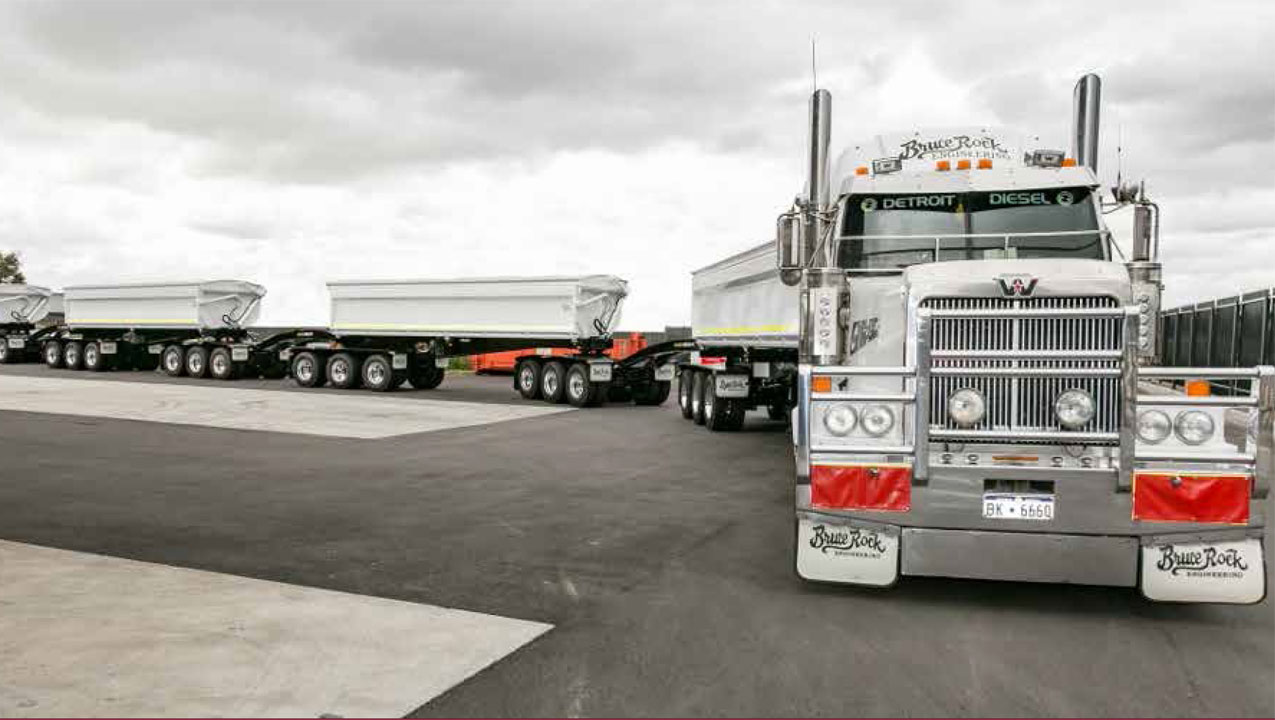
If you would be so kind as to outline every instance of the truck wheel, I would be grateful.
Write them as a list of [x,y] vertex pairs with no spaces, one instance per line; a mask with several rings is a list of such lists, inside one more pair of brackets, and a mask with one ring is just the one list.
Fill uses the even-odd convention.
[[237,373],[230,350],[224,347],[217,347],[212,350],[208,357],[208,370],[212,378],[220,380],[230,380],[234,378]]
[[208,369],[208,353],[207,349],[201,346],[192,346],[187,349],[185,356],[185,362],[186,374],[193,378],[202,378],[206,376]]
[[544,400],[549,403],[558,404],[566,401],[565,384],[565,370],[562,363],[558,361],[550,361],[543,366],[541,381],[541,393]]
[[524,360],[519,362],[515,374],[516,388],[524,399],[533,400],[538,399],[541,395],[541,366],[538,360]]
[[46,366],[52,369],[60,367],[62,363],[62,348],[60,343],[56,341],[51,341],[44,344],[43,349],[43,356]]
[[352,389],[358,387],[360,383],[359,365],[356,359],[348,353],[341,352],[333,355],[327,360],[326,372],[330,386],[339,389]]
[[667,381],[657,381],[648,385],[642,390],[635,394],[634,399],[635,404],[642,406],[657,406],[663,404],[667,399],[671,391],[671,382]]
[[443,368],[431,365],[430,367],[424,368],[411,378],[412,386],[419,390],[432,390],[436,387],[442,385],[442,378],[448,376],[448,372]]
[[707,419],[707,410],[706,406],[710,399],[707,394],[706,387],[712,381],[708,373],[703,371],[695,371],[692,380],[691,398],[692,412],[692,420],[699,425],[705,424]]
[[361,375],[364,387],[375,392],[385,392],[393,389],[393,369],[389,358],[382,354],[374,354],[363,362]]
[[185,352],[181,346],[171,345],[164,348],[161,358],[161,367],[167,375],[174,377],[180,376],[184,373],[185,365]]
[[567,402],[576,407],[589,407],[599,404],[604,388],[602,384],[592,382],[589,377],[589,367],[581,363],[575,363],[567,371],[565,385]]
[[89,342],[83,346],[83,365],[84,369],[92,372],[101,372],[105,370],[105,357],[102,355],[100,345],[96,342]]
[[693,403],[693,380],[695,371],[687,369],[683,369],[679,374],[678,391],[678,404],[683,418],[688,419],[692,419],[694,414]]
[[292,374],[298,385],[309,388],[322,387],[326,381],[324,367],[316,353],[309,351],[303,351],[294,356],[292,362]]
[[83,355],[82,344],[77,341],[71,341],[66,344],[63,350],[63,355],[64,365],[67,369],[74,370],[81,370],[83,366]]

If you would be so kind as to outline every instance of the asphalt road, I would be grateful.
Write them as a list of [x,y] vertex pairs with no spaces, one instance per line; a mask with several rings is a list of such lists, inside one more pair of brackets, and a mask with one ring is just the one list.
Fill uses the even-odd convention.
[[[471,427],[375,439],[347,439],[0,410],[0,539],[50,546],[553,623],[554,629],[416,711],[427,716],[482,715],[954,715],[1275,716],[1275,614],[1271,600],[1252,607],[1154,605],[1131,590],[908,578],[889,592],[807,586],[792,573],[791,461],[786,427],[753,415],[741,434],[713,434],[682,421],[671,399],[662,409],[620,405]],[[516,403],[508,379],[461,376],[430,393],[396,392],[402,398]],[[84,378],[35,366],[5,366],[0,373]],[[205,382],[115,373],[92,378],[132,382]],[[284,390],[286,382],[242,381],[236,386]]]

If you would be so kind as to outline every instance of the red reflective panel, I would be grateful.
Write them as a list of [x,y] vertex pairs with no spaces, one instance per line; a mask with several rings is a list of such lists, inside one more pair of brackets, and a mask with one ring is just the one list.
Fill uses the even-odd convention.
[[1133,492],[1133,519],[1145,521],[1247,524],[1249,519],[1251,478],[1247,475],[1196,475],[1166,472],[1158,473],[1135,473]]
[[907,512],[910,508],[911,466],[881,464],[877,465],[814,465],[811,469],[811,503],[813,507],[836,509],[856,509]]

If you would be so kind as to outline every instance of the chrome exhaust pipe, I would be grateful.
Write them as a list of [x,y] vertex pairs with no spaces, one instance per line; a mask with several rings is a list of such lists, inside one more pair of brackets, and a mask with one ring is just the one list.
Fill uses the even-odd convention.
[[1078,164],[1087,167],[1096,175],[1098,165],[1101,89],[1101,80],[1096,74],[1090,73],[1080,78],[1074,87],[1073,102],[1072,153]]
[[810,128],[808,154],[807,204],[808,218],[801,259],[806,267],[825,267],[828,250],[819,244],[824,232],[824,223],[819,215],[827,210],[830,194],[828,175],[828,160],[830,141],[831,95],[827,90],[819,89],[812,94],[810,102]]

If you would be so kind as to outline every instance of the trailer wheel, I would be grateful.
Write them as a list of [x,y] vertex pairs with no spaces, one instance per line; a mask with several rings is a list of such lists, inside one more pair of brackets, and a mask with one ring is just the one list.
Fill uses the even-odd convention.
[[62,363],[62,348],[60,343],[56,341],[49,341],[44,344],[43,349],[43,356],[46,366],[52,369],[60,367]]
[[10,351],[6,337],[0,337],[0,364],[8,364],[16,361],[16,354]]
[[184,372],[185,368],[185,352],[181,346],[175,345],[170,345],[165,347],[161,356],[161,366],[165,373],[170,376],[175,377],[181,376]]
[[693,419],[694,414],[693,401],[693,383],[695,371],[688,369],[684,369],[679,373],[678,390],[678,404],[683,418],[688,419]]
[[431,390],[440,386],[445,378],[446,372],[444,368],[437,367],[432,359],[427,365],[415,365],[410,371],[406,378],[416,390]]
[[316,353],[309,351],[303,351],[294,356],[292,362],[292,374],[298,385],[310,388],[322,387],[326,381],[324,367]]
[[81,370],[83,366],[83,351],[81,343],[77,341],[71,341],[66,344],[63,350],[63,355],[64,365],[67,369],[74,370]]
[[558,404],[566,401],[565,387],[565,370],[562,363],[558,361],[550,361],[545,364],[542,370],[541,383],[541,393],[544,400],[549,403]]
[[589,367],[582,363],[573,363],[567,371],[565,382],[566,398],[569,403],[576,407],[589,407],[599,404],[605,389],[604,384],[592,382],[589,377]]
[[351,354],[342,352],[333,355],[327,360],[326,373],[330,386],[339,389],[352,389],[357,387],[361,384],[360,368],[357,360]]
[[711,380],[708,373],[703,371],[694,371],[692,379],[691,399],[692,411],[692,420],[700,426],[706,423],[708,409],[706,405],[711,401],[706,392],[706,387]]
[[516,388],[524,399],[532,400],[537,399],[541,396],[541,377],[542,369],[539,361],[532,359],[520,361],[515,371]]
[[374,354],[365,359],[362,366],[362,379],[364,387],[375,392],[385,392],[393,389],[393,380],[394,374],[390,359],[382,354]]
[[663,404],[667,399],[671,391],[671,382],[667,381],[657,381],[647,385],[633,396],[635,404],[642,406],[657,406]]
[[209,373],[214,379],[223,380],[231,380],[236,376],[237,372],[230,350],[224,347],[217,347],[212,350],[208,358],[208,365]]
[[704,393],[704,406],[705,424],[709,430],[716,432],[738,430],[742,428],[745,414],[745,406],[741,399],[721,398],[716,395],[716,384],[708,373],[704,373],[707,377]]
[[83,355],[83,365],[84,369],[92,372],[103,372],[106,368],[106,363],[105,356],[102,355],[100,345],[96,342],[90,342],[85,344],[82,351]]
[[187,375],[194,378],[202,378],[207,375],[208,367],[208,352],[206,348],[196,345],[188,348],[185,355],[185,366]]

